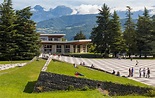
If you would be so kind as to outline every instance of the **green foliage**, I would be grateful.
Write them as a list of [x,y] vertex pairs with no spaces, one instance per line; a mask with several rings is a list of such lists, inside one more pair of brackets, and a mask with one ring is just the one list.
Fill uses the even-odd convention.
[[136,51],[136,36],[135,25],[133,21],[132,20],[132,16],[131,18],[132,13],[131,12],[132,8],[129,7],[131,6],[127,6],[127,12],[128,10],[127,14],[126,12],[127,16],[126,15],[127,19],[124,25],[125,25],[125,30],[123,36],[124,34],[125,43],[128,50],[127,52],[130,58],[130,55],[135,53]]
[[150,97],[155,97],[155,90],[150,90],[146,95]]
[[25,8],[21,10],[15,12],[12,7],[12,3],[11,0],[4,0],[4,1],[0,6],[1,15],[0,18],[0,60],[7,60],[24,59],[32,59],[34,56],[39,55],[39,49],[40,45],[39,34],[37,34],[35,30],[36,30],[35,23],[29,18],[33,15],[32,14],[30,11],[30,7]]
[[110,11],[109,7],[105,4],[104,4],[101,9],[100,11],[99,9],[99,16],[97,16],[97,21],[96,21],[98,26],[93,28],[92,32],[91,33],[91,38],[93,43],[96,47],[95,46],[95,51],[99,52],[97,53],[108,54],[110,50],[110,36],[109,38],[110,34],[110,23],[109,25],[110,21]]
[[79,34],[78,32],[74,37],[74,40],[79,40],[86,39],[86,37],[82,32],[81,30]]
[[86,91],[90,90],[88,86],[86,85],[80,90],[85,91]]
[[76,90],[75,89],[73,85],[69,85],[68,88],[69,92],[70,91]]
[[147,9],[145,7],[144,11],[143,16],[139,16],[137,24],[137,49],[138,53],[140,56],[140,58],[142,54],[146,56],[147,56],[147,53],[148,55],[151,50],[152,52],[153,47],[152,45],[154,44],[149,44],[153,42],[153,41],[152,37],[155,35],[152,35],[153,30],[152,29],[153,27],[152,22]]

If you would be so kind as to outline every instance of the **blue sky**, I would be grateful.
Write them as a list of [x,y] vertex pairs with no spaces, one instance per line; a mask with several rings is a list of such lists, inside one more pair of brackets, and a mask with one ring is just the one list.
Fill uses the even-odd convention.
[[[21,9],[28,6],[34,7],[36,5],[40,5],[46,9],[44,10],[49,10],[49,8],[54,8],[59,5],[64,5],[72,8],[72,10],[73,8],[76,14],[76,11],[79,11],[81,14],[98,13],[98,9],[101,8],[101,7],[104,3],[108,5],[108,8],[109,6],[111,10],[126,10],[126,6],[128,6],[132,7],[133,11],[142,10],[143,10],[145,6],[148,9],[153,9],[152,13],[155,13],[155,0],[12,0],[13,4],[13,8],[16,9]],[[0,0],[0,4],[1,3],[5,0]]]

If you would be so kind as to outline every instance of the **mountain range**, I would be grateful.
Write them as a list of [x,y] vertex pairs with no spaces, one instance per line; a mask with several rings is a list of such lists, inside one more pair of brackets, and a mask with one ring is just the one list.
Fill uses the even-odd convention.
[[[57,6],[56,8],[52,9],[52,8],[47,11],[45,11],[43,7],[39,5],[36,5],[32,10],[33,15],[31,19],[35,21],[37,24],[37,32],[44,33],[61,33],[66,34],[65,38],[69,40],[73,40],[73,37],[78,33],[81,31],[85,34],[88,39],[89,37],[93,27],[95,27],[97,25],[96,22],[97,18],[95,17],[99,14],[87,14],[81,15],[77,13],[75,14],[71,14],[73,13],[73,9],[70,8],[65,6]],[[125,21],[126,15],[126,11],[116,11],[118,15],[120,18],[121,23],[122,27],[122,31]],[[140,11],[133,12],[132,18],[134,19],[133,21],[135,22],[139,15],[142,15],[143,11],[139,10]]]

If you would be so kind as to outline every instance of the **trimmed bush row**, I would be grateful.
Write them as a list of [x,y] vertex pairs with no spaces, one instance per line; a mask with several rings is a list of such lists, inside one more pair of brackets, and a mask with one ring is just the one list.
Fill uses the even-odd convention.
[[50,91],[65,90],[84,90],[89,88],[90,89],[95,89],[99,87],[103,89],[103,90],[107,90],[109,93],[109,95],[128,95],[133,94],[144,95],[150,91],[152,89],[150,88],[143,88],[141,87],[128,85],[118,84],[110,82],[106,82],[98,81],[82,78],[78,78],[76,77],[63,75],[51,73],[45,72],[41,72],[37,82],[35,85],[33,93],[34,92],[46,92]]

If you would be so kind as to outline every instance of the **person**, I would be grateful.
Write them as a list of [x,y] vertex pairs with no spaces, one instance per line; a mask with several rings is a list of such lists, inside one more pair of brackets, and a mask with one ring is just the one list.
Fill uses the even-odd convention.
[[91,68],[94,68],[94,65],[92,63]]
[[129,67],[129,73],[128,77],[131,77],[131,69]]
[[115,74],[115,70],[113,70],[112,74]]
[[143,68],[143,77],[145,77],[145,68]]
[[78,76],[84,76],[84,75],[78,72],[75,72],[75,75]]
[[139,68],[139,77],[141,77],[141,68]]
[[145,77],[149,78],[150,76],[150,70],[151,69],[147,68],[147,76]]
[[118,70],[116,76],[120,76],[120,72]]
[[131,73],[131,77],[133,77],[134,69],[132,66]]

